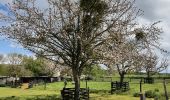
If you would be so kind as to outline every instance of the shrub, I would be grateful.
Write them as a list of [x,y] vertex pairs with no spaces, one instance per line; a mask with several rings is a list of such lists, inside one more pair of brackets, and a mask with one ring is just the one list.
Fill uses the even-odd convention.
[[156,91],[149,90],[145,92],[145,96],[148,98],[154,98],[158,96],[158,93],[154,92]]
[[139,97],[140,96],[139,93],[134,93],[133,96],[135,97]]
[[0,98],[0,100],[61,100],[61,98],[59,96],[55,95],[48,95],[44,96],[40,95],[39,96],[27,97],[26,98],[18,97],[13,96],[9,97]]
[[159,89],[155,88],[154,92],[155,90],[155,92],[159,92]]
[[85,76],[85,80],[91,80],[95,79],[91,76],[87,76],[86,78]]
[[0,87],[5,87],[7,85],[3,84],[0,84]]
[[3,100],[19,100],[19,98],[14,96],[10,96],[12,97],[7,97],[0,99]]

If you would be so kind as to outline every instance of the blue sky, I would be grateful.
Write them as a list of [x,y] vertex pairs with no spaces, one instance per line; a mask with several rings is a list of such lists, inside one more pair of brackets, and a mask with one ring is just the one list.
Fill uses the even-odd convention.
[[[20,45],[16,43],[11,41],[12,40],[6,39],[6,38],[1,36],[0,39],[0,54],[4,54],[13,53],[13,52],[27,55],[32,55],[34,54],[25,49]],[[0,0],[0,12],[8,14],[7,11],[8,13],[8,9],[5,3],[6,2],[1,2],[6,0]],[[6,23],[0,23],[0,26],[4,26],[2,25]]]
[[9,40],[0,38],[0,54],[4,54],[13,53],[13,52],[27,55],[32,55],[32,53],[27,50],[23,48],[22,49],[22,45],[21,47],[19,44],[13,43]]

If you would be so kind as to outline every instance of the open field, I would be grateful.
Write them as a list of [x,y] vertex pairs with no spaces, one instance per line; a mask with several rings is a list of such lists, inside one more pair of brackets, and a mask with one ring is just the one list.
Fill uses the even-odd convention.
[[59,92],[52,91],[46,90],[42,90],[44,91],[40,90],[35,89],[37,90],[30,89],[27,89],[23,90],[25,89],[15,88],[11,88],[1,87],[0,90],[0,97],[16,96],[26,96],[41,95],[50,95],[55,94],[60,95],[58,94]]
[[[63,88],[64,84],[63,82],[58,82],[54,83],[51,83],[47,84],[46,89],[44,89],[44,85],[43,84],[38,86],[34,86],[34,87],[30,89],[26,89],[24,90],[19,88],[15,88],[1,87],[0,90],[0,98],[15,96],[16,97],[20,97],[21,100],[28,100],[25,98],[31,98],[37,96],[37,97],[53,95],[57,95],[57,98],[61,97],[60,96],[60,90]],[[112,95],[109,93],[110,89],[110,82],[93,82],[91,81],[87,84],[90,89],[90,94],[91,100],[139,100],[139,98],[137,98],[133,97],[133,94],[139,92],[139,84],[131,83],[130,84],[130,91],[122,93],[114,94]],[[156,83],[154,84],[143,84],[143,91],[152,90],[153,90],[157,89],[162,96],[164,92],[163,88],[163,84],[161,83]],[[84,80],[82,83],[81,81],[81,87],[86,87],[85,82]],[[72,83],[70,82],[68,82],[67,87],[73,87]],[[170,84],[168,84],[167,87],[168,91],[170,91]],[[146,99],[149,100],[153,100],[151,99]],[[44,100],[46,99],[41,99]],[[36,100],[38,100],[37,98]]]
[[[20,100],[32,100],[35,96],[35,98],[40,97],[38,98],[43,98],[44,96],[57,95],[57,98],[61,97],[59,95],[59,91],[48,90],[44,90],[30,89],[25,90],[19,89],[4,88],[0,88],[0,94],[1,94],[0,98],[9,97],[11,97],[9,100],[11,100],[11,99],[13,95],[14,96],[17,98],[13,99],[15,100],[19,99],[17,97],[19,97]],[[107,93],[105,94],[106,93],[101,93],[95,94],[97,93],[93,93],[89,95],[91,96],[90,97],[91,99],[89,100],[137,100],[140,98],[136,98],[128,95],[114,95],[116,94],[111,95]],[[4,100],[2,99],[0,99],[0,100]],[[44,100],[46,99],[41,99]],[[37,100],[36,98],[35,100]],[[51,98],[50,100],[52,100]]]
[[[90,81],[87,83],[87,87],[89,87],[91,91],[92,90],[105,90],[110,91],[111,87],[110,88],[111,84],[110,82],[96,82]],[[163,83],[156,83],[154,84],[144,84],[142,85],[143,91],[158,89],[159,89],[159,90],[162,94],[164,90],[163,91],[164,87],[163,89]],[[64,83],[62,82],[56,82],[58,83],[53,83],[47,84],[47,85],[46,89],[48,90],[59,91],[64,87]],[[139,84],[135,83],[132,83],[131,81],[130,86],[130,91],[125,93],[126,94],[132,94],[136,92],[139,92],[139,86],[140,88]],[[32,90],[44,90],[44,86],[42,84],[41,86],[37,86],[31,89]],[[84,88],[86,87],[86,85],[85,81],[83,82],[81,82],[81,87]],[[73,87],[72,83],[70,82],[68,82],[67,85],[67,87]],[[168,91],[170,91],[170,84],[168,84],[167,87]]]
[[[0,88],[0,92],[1,96],[0,96],[1,98],[6,97],[11,97],[13,96],[18,97],[22,100],[27,100],[27,98],[31,99],[32,98],[37,97],[41,98],[41,95],[43,99],[43,96],[56,95],[57,95],[59,99],[60,95],[59,97],[59,91],[47,90],[31,90],[33,89],[26,90],[18,89],[4,88]],[[91,99],[89,100],[139,100],[139,98],[137,98],[127,95],[114,95],[116,94],[111,95],[107,93],[105,93],[107,94],[103,93],[95,94],[97,93],[93,93],[89,95],[91,96],[90,97]],[[149,98],[148,100],[150,100]]]

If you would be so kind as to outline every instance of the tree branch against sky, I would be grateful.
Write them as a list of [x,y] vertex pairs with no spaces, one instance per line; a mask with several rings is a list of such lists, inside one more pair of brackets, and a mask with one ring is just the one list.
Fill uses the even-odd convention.
[[[135,4],[134,0],[85,0],[46,0],[48,7],[40,8],[36,3],[37,0],[17,0],[12,4],[8,5],[10,11],[6,15],[2,13],[0,17],[0,21],[8,24],[1,27],[0,29],[1,35],[5,36],[10,39],[16,41],[20,44],[25,48],[40,56],[55,62],[56,63],[62,65],[67,66],[72,69],[72,73],[74,78],[75,84],[75,100],[79,100],[80,79],[79,79],[85,65],[91,64],[95,61],[100,61],[108,55],[103,54],[103,49],[108,47],[108,44],[115,47],[111,48],[121,52],[117,54],[125,53],[124,56],[119,62],[125,58],[127,62],[131,58],[131,54],[128,54],[129,50],[131,52],[136,49],[130,48],[133,47],[133,41],[129,41],[128,37],[129,39],[133,34],[137,35],[132,30],[137,23],[132,23],[139,13],[137,8],[133,5]],[[147,41],[141,41],[141,43],[145,43]],[[154,32],[157,30],[153,28]],[[116,38],[113,37],[117,34]],[[145,32],[149,30],[145,30]]]
[[160,23],[159,21],[149,25],[142,25],[136,21],[138,16],[142,15],[143,11],[139,10],[134,6],[133,5],[132,9],[128,10],[128,13],[123,16],[122,19],[117,22],[116,25],[119,28],[110,28],[108,32],[111,34],[110,37],[111,38],[108,43],[107,42],[104,50],[103,48],[104,55],[106,55],[105,58],[104,63],[109,63],[106,65],[109,65],[116,68],[120,76],[120,83],[122,83],[125,75],[126,74],[129,72],[134,71],[139,68],[140,68],[141,65],[140,60],[141,60],[140,55],[144,53],[147,50],[151,52],[152,50],[152,52],[157,49],[160,53],[160,51],[166,53],[167,53],[167,51],[161,48],[160,45],[160,41],[159,41],[162,34],[162,29],[157,26],[158,23]]
[[157,73],[161,72],[166,69],[167,69],[167,68],[169,64],[168,59],[164,57],[165,58],[160,59],[162,58],[159,58],[153,51],[149,52],[151,51],[144,53],[146,54],[141,55],[141,59],[142,57],[141,61],[142,65],[141,64],[141,69],[142,69],[146,72],[147,76],[147,78],[149,78],[153,75]]
[[1,19],[7,23],[10,23],[6,26],[0,28],[3,35],[7,36],[8,38],[16,40],[19,43],[25,48],[35,53],[62,65],[62,64],[66,65],[72,69],[74,79],[75,83],[75,100],[78,100],[79,96],[78,95],[80,86],[79,77],[80,76],[85,64],[92,63],[92,61],[97,60],[101,58],[102,53],[98,47],[102,45],[111,38],[108,32],[111,28],[118,28],[116,23],[124,17],[132,7],[135,2],[127,0],[115,1],[110,0],[106,1],[94,0],[95,1],[87,0],[74,1],[70,0],[58,0],[60,1],[52,0],[47,0],[49,5],[46,9],[41,9],[37,7],[34,0],[26,1],[28,0],[17,0],[13,5],[9,5],[10,13],[13,16],[5,15],[1,15]]

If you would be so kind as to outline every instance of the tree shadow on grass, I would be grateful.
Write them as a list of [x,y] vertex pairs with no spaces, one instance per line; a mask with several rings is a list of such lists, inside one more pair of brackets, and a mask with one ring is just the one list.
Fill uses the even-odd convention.
[[15,97],[17,96],[6,97],[0,98],[0,100],[61,100],[61,97],[57,95],[48,95],[44,96],[40,95],[39,96],[25,97]]

